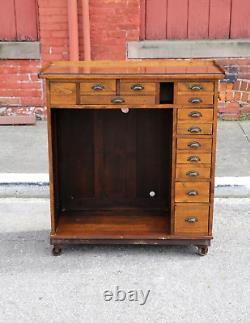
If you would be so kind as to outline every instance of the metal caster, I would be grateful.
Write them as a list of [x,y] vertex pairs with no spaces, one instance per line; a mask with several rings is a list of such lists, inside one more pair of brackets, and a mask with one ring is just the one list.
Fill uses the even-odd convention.
[[197,246],[198,248],[197,254],[201,256],[203,256],[207,255],[208,251],[208,246]]
[[55,256],[57,256],[61,255],[62,251],[62,248],[58,246],[54,246],[52,250],[52,254]]

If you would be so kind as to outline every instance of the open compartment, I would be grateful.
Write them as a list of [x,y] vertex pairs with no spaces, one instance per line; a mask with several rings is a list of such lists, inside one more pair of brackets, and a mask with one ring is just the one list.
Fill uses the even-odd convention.
[[160,82],[160,104],[173,104],[174,96],[174,82]]
[[54,156],[53,164],[56,235],[60,237],[95,238],[131,238],[135,237],[158,238],[169,234],[170,220],[171,193],[172,139],[172,109],[130,109],[128,113],[124,113],[119,109],[96,110],[90,109],[52,109],[52,140]]

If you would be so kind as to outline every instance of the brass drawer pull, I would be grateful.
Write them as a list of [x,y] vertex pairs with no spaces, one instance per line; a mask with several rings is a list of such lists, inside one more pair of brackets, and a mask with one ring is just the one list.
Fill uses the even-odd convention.
[[118,97],[114,98],[110,101],[113,103],[118,104],[124,103],[126,101],[122,98]]
[[187,160],[192,162],[196,162],[200,161],[200,160],[199,156],[189,156],[187,159]]
[[197,127],[192,127],[188,129],[188,132],[193,133],[200,133],[202,131],[201,128]]
[[192,223],[198,222],[198,218],[193,216],[190,216],[185,218],[185,222]]
[[97,83],[99,84],[95,84],[92,86],[92,90],[97,91],[101,91],[105,88],[103,84],[101,84]]
[[191,142],[188,144],[188,148],[189,147],[193,149],[196,149],[201,147],[201,144],[198,142],[193,141],[195,142]]
[[193,111],[189,113],[189,116],[192,118],[198,118],[202,117],[202,113],[197,111]]
[[189,196],[198,196],[199,195],[198,191],[192,190],[190,191],[188,191],[187,194]]
[[191,84],[190,87],[190,89],[194,91],[198,91],[203,90],[203,86],[199,84]]
[[135,84],[131,86],[131,89],[135,91],[139,91],[144,90],[144,86],[141,84]]
[[197,97],[193,97],[195,98],[191,98],[190,97],[189,102],[195,104],[202,103],[202,99]]
[[195,177],[199,176],[199,172],[195,171],[190,171],[185,174],[190,177]]

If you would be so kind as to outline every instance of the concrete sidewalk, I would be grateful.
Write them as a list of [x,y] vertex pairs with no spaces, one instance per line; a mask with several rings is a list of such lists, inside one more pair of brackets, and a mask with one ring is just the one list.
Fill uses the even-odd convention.
[[[47,135],[46,122],[41,121],[34,126],[4,126],[0,127],[0,142],[1,146],[0,155],[0,196],[19,196],[48,197],[48,169],[47,146]],[[216,192],[217,196],[250,196],[250,121],[234,121],[232,122],[219,122],[218,128],[217,160],[216,165]]]
[[[194,247],[176,246],[76,246],[66,248],[60,257],[52,257],[49,242],[49,199],[0,199],[0,321],[6,323],[48,322],[53,323],[61,322],[74,323],[147,322],[154,323],[212,323],[216,322],[229,323],[240,322],[245,323],[249,322],[250,312],[249,302],[250,292],[250,260],[249,237],[250,217],[249,209],[250,199],[215,199],[214,239],[206,257],[196,256]],[[151,291],[145,305],[139,305],[139,301],[105,301],[103,295],[105,290],[115,290],[116,286],[125,291],[136,290]]]

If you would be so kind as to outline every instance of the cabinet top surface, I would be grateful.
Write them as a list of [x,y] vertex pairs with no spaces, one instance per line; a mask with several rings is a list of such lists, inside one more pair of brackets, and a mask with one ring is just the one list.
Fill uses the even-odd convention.
[[214,78],[219,79],[224,77],[224,70],[212,60],[173,60],[140,60],[118,61],[81,61],[77,62],[69,61],[58,61],[50,63],[48,66],[42,69],[39,75],[44,78],[63,78],[101,76],[106,77],[114,75],[125,76],[158,76],[168,76],[172,78],[199,78],[197,77],[206,78]]

